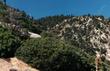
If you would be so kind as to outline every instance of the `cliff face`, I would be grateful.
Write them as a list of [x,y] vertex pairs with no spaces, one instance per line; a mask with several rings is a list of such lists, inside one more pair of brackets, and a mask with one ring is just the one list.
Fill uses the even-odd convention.
[[[62,22],[59,24],[58,24],[51,29],[51,32],[56,33],[58,37],[60,37],[62,39],[68,40],[73,44],[80,47],[81,48],[88,49],[86,50],[92,51],[96,53],[98,51],[101,55],[106,57],[107,60],[110,60],[110,22],[107,18],[106,20],[103,16],[78,16],[74,17],[71,18],[67,19],[66,19]],[[49,29],[48,31],[50,31]]]

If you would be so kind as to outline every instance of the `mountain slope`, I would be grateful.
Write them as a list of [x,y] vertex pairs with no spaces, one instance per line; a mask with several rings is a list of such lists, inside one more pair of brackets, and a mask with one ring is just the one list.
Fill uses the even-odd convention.
[[[11,42],[13,37],[14,37],[17,36],[22,38],[26,38],[22,41],[24,44],[25,40],[27,40],[27,41],[26,45],[22,45],[25,46],[23,47],[21,46],[22,44],[23,43],[19,44],[20,47],[17,47],[16,51],[19,48],[22,47],[23,49],[23,52],[21,48],[20,53],[24,52],[21,56],[25,54],[25,52],[24,50],[27,48],[27,45],[28,43],[29,45],[29,37],[31,38],[35,38],[42,37],[39,35],[37,34],[42,34],[42,33],[46,32],[48,33],[43,35],[43,36],[47,36],[53,38],[55,38],[60,39],[59,38],[64,41],[68,42],[68,43],[73,45],[76,46],[76,50],[78,46],[80,48],[82,48],[78,50],[81,50],[83,52],[87,52],[89,56],[89,54],[93,54],[93,57],[96,53],[96,61],[100,60],[102,57],[106,58],[106,60],[110,61],[110,24],[110,20],[108,19],[106,19],[102,16],[92,16],[88,15],[82,16],[66,16],[62,15],[52,16],[47,17],[36,20],[32,17],[28,15],[23,11],[21,11],[12,7],[6,5],[1,2],[0,3],[0,24],[1,32],[2,32],[5,33],[3,32],[7,30],[11,30],[7,32],[10,32],[10,40]],[[38,51],[42,59],[42,54],[43,50],[45,51],[44,47],[49,47],[50,46],[52,45],[51,41],[45,46],[44,45],[46,44],[41,43],[38,44],[34,42],[38,41],[40,41],[36,39],[35,41],[31,42],[30,43],[32,44],[28,47],[34,51],[29,51],[30,57],[29,55],[29,60],[32,56],[31,52],[35,51],[36,53],[35,47],[39,46],[41,44],[43,49],[42,48],[41,53]],[[4,47],[0,49],[4,49],[2,50],[7,53],[7,51],[12,51],[14,50],[11,50],[4,45],[6,45],[9,43],[10,46],[10,44],[12,45],[11,47],[15,45],[15,42],[14,44],[10,43],[7,39],[9,35],[3,36],[2,35],[4,35],[7,33],[3,34],[1,33],[1,43],[3,41],[5,42],[0,44],[5,46]],[[49,55],[48,52],[50,51],[51,53],[50,47],[48,51],[47,49],[47,55]],[[61,63],[62,71],[64,68]],[[50,33],[55,36],[54,37],[52,36],[50,34]],[[30,48],[31,46],[33,45],[33,47],[34,48]],[[71,52],[76,52],[77,54],[77,51],[73,51]],[[44,56],[46,56],[45,53],[44,53],[43,52]],[[72,58],[73,57],[70,57],[70,61]],[[33,55],[38,55],[34,53]],[[96,65],[98,65],[97,61],[96,64]],[[45,42],[45,43],[47,42],[43,41],[41,42]],[[51,47],[55,47],[57,46],[53,46]],[[37,57],[39,58],[39,54]],[[85,58],[88,56],[84,56]],[[61,47],[64,46],[63,44]],[[5,39],[7,41],[4,41]],[[35,43],[36,46],[34,46]],[[58,51],[60,52],[62,50]],[[36,56],[33,58],[33,59],[36,57]],[[23,59],[26,60],[26,59],[27,58]],[[37,63],[34,64],[37,65]],[[53,66],[55,66],[54,63]],[[60,55],[59,53],[57,54]],[[66,57],[66,52],[65,55]],[[57,57],[56,54],[55,56]],[[37,61],[36,58],[35,60]],[[34,60],[32,61],[35,62]],[[79,63],[81,62],[80,60]],[[98,66],[96,66],[96,67],[97,68]],[[7,28],[5,29],[3,28]],[[2,30],[4,29],[4,31]],[[12,38],[12,34],[13,36]],[[50,36],[48,36],[49,34]],[[65,46],[64,48],[66,48]],[[39,49],[41,49],[40,47]],[[15,52],[14,53],[13,54],[13,56]],[[27,53],[26,54],[27,57]],[[81,57],[83,57],[82,55]],[[74,57],[73,59],[75,59]],[[55,43],[55,40],[54,41]],[[26,51],[27,52],[27,49]],[[67,51],[68,53],[68,50]],[[8,54],[7,55],[8,57]],[[62,57],[62,54],[61,55]],[[61,59],[62,61],[62,58]],[[44,60],[45,62],[45,59]],[[42,63],[42,60],[41,61]],[[77,62],[76,63],[77,65]],[[86,63],[85,64],[86,66]]]
[[[11,30],[14,30],[12,31],[17,33],[15,34],[22,37],[23,35],[24,37],[33,36],[33,34],[28,33],[31,32],[37,32],[37,30],[35,28],[34,23],[35,25],[34,21],[33,17],[32,17],[28,15],[23,11],[21,11],[18,9],[16,9],[12,7],[5,5],[1,2],[0,3],[0,25]],[[41,37],[40,34],[39,37]],[[36,35],[38,35],[37,33]],[[33,38],[35,38],[34,36]],[[36,37],[37,39],[37,36]]]
[[103,53],[105,57],[106,55],[106,59],[109,60],[110,60],[110,52],[109,54],[110,48],[110,22],[107,18],[106,20],[103,16],[77,16],[75,17],[74,17],[66,19],[59,24],[56,24],[55,26],[48,30],[46,31],[52,32],[62,39],[64,39],[71,42],[73,44],[81,48],[89,50],[88,52],[90,51],[94,51],[92,52],[96,53],[96,51],[100,52],[102,55]]

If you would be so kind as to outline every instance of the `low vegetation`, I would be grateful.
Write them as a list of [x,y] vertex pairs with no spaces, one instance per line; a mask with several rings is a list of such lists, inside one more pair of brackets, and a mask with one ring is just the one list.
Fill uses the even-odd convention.
[[95,70],[94,61],[94,56],[92,56],[88,54],[82,50],[65,42],[52,37],[44,37],[46,38],[42,37],[44,38],[34,39],[29,39],[24,42],[17,50],[16,55],[19,59],[21,59],[31,65],[36,68],[38,68],[42,71],[68,71],[66,70],[71,71],[93,71]]

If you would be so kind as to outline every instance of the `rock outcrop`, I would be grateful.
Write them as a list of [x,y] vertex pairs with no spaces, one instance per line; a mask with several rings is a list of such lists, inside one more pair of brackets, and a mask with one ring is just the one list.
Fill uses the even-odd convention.
[[38,70],[34,68],[33,68],[27,64],[20,60],[15,57],[14,58],[4,59],[0,58],[0,71],[40,71]]

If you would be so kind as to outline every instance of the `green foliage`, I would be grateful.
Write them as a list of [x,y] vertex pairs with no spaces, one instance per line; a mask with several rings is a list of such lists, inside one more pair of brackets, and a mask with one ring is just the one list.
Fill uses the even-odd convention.
[[56,16],[52,16],[44,17],[40,19],[39,19],[35,21],[39,24],[37,24],[37,28],[39,28],[43,31],[49,30],[47,29],[50,28],[50,29],[55,26],[57,25],[55,24],[59,24],[65,19],[73,17],[74,16],[71,16],[67,15],[69,16],[59,15],[54,15]]
[[5,58],[14,56],[14,54],[17,48],[20,46],[20,42],[19,38],[13,35],[12,35],[10,31],[1,27],[0,28],[0,57],[5,57]]
[[95,67],[94,66],[94,56],[91,56],[82,50],[76,47],[72,46],[69,44],[65,42],[52,37],[51,38],[47,37],[43,38],[35,39],[30,39],[26,40],[20,48],[19,47],[16,53],[16,56],[29,64],[36,68],[38,68],[42,71],[93,71]]

